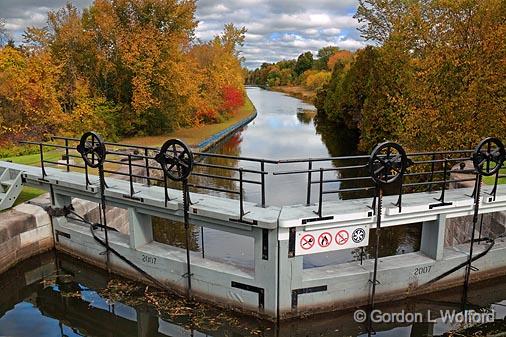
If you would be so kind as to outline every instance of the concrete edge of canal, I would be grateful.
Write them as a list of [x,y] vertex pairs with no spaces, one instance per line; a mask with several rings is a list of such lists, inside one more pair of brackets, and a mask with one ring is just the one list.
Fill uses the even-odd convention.
[[8,210],[3,213],[0,222],[0,273],[2,273],[19,263],[31,257],[52,249],[54,246],[51,221],[50,217],[41,205],[37,205],[37,201],[44,199],[44,196],[33,199],[33,203],[23,203]]
[[242,120],[215,134],[196,145],[194,149],[200,152],[206,151],[215,145],[228,136],[234,133],[248,124],[257,117],[257,111],[253,104],[253,112],[247,117]]

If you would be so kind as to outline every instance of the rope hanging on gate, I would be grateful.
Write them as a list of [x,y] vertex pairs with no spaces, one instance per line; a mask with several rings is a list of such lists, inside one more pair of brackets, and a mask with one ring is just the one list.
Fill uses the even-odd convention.
[[95,233],[95,228],[102,228],[106,230],[118,231],[114,228],[110,227],[97,223],[93,223],[87,220],[83,217],[74,211],[70,211],[69,214],[75,216],[74,220],[80,221],[89,225],[91,233],[95,241],[101,245],[106,248],[116,256],[139,273],[154,284],[163,289],[174,294],[173,290],[162,283],[138,266],[121,254],[118,251],[111,247]]

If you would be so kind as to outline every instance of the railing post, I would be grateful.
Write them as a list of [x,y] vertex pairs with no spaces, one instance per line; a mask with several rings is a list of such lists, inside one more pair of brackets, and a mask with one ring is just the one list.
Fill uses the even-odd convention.
[[164,173],[164,191],[165,207],[167,207],[168,203],[169,199],[170,200],[168,192],[167,176],[165,172]]
[[148,150],[146,147],[144,152],[145,160],[145,164],[146,172],[147,186],[150,186],[150,178],[149,163],[148,154]]
[[88,166],[86,162],[84,162],[85,168],[85,187],[87,191],[89,185],[91,185],[90,180],[89,182],[88,170]]
[[311,202],[311,190],[312,180],[312,162],[313,161],[309,160],[308,165],[308,173],[307,186],[307,190],[306,205],[309,206]]
[[243,197],[243,169],[241,168],[239,168],[239,177],[240,181],[239,182],[240,204],[240,221],[244,220],[243,219],[244,212]]
[[130,194],[131,198],[134,194],[135,193],[133,185],[132,167],[131,159],[131,155],[129,152],[128,156],[129,174],[130,192]]
[[70,171],[70,167],[69,165],[70,163],[69,156],[68,139],[65,139],[65,147],[66,163],[66,171],[68,172]]
[[442,192],[441,196],[439,200],[440,201],[444,204],[445,202],[445,194],[447,178],[448,164],[448,160],[446,157],[444,160],[443,179],[442,188]]
[[43,147],[42,142],[40,145],[39,143],[40,158],[42,173],[42,178],[44,179],[47,174],[45,170],[44,162],[43,151]]
[[431,173],[429,181],[430,182],[429,187],[429,193],[432,192],[433,184],[432,184],[434,176],[435,164],[436,154],[432,154],[431,172]]
[[500,170],[498,170],[495,175],[494,186],[490,194],[491,195],[493,196],[493,201],[497,200],[496,199],[497,190],[498,184],[499,174]]
[[323,168],[320,168],[320,183],[319,196],[319,200],[318,215],[321,219],[322,215],[322,208],[323,190],[323,180],[324,176],[323,172]]
[[262,159],[261,164],[261,203],[263,208],[265,208],[266,204],[265,203],[265,172],[264,174],[265,168],[265,163]]

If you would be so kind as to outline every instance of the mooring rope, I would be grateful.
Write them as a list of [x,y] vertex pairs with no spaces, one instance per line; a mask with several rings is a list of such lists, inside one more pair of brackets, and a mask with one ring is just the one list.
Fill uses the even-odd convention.
[[[70,215],[71,214],[77,217],[77,219],[74,218],[74,220],[82,221],[90,226],[90,231],[94,239],[105,248],[111,252],[128,265],[134,269],[150,281],[155,284],[159,287],[163,289],[172,293],[176,293],[172,289],[167,286],[159,281],[144,270],[140,267],[135,264],[116,250],[111,247],[98,236],[96,235],[95,230],[97,228],[104,228],[105,226],[97,223],[93,223],[85,219],[85,218],[73,211],[70,211]],[[111,230],[118,231],[111,227],[106,227]]]
[[[416,289],[420,289],[430,285],[448,276],[469,264],[469,260],[465,260],[467,261],[461,263],[453,268],[423,284],[417,287],[419,288]],[[487,238],[481,238],[483,239],[478,239],[473,241],[483,241],[491,243],[488,246],[485,250],[478,254],[472,257],[471,262],[473,262],[481,258],[487,254],[494,247],[495,243],[495,239]]]

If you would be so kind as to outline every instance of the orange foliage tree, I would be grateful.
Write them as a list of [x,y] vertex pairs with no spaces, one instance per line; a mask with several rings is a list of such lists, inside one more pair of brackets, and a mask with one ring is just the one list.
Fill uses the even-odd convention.
[[[159,134],[196,123],[213,122],[227,118],[230,109],[237,108],[238,95],[244,95],[244,75],[237,47],[243,43],[245,28],[239,29],[230,24],[225,26],[224,33],[207,42],[194,41],[196,0],[95,0],[92,5],[81,12],[70,3],[60,10],[48,13],[48,26],[41,28],[28,27],[25,33],[25,43],[21,48],[0,47],[0,141],[15,138],[15,134],[25,133],[37,138],[53,133],[78,134],[93,128],[109,137],[145,134]],[[229,90],[235,93],[231,99]]]

